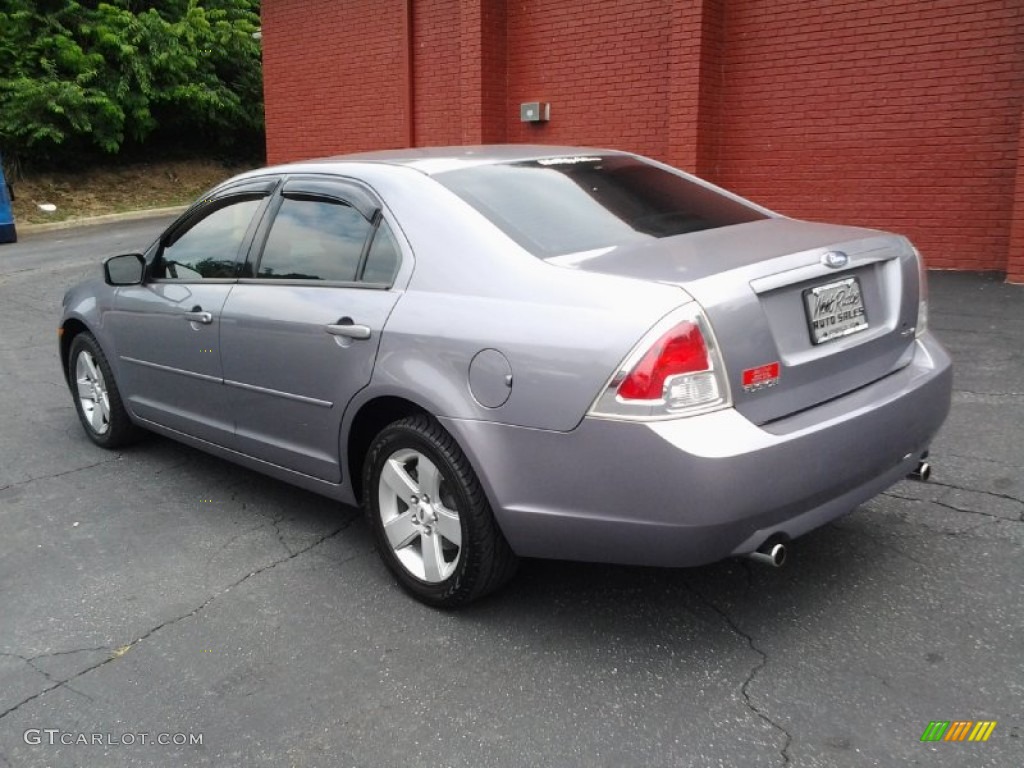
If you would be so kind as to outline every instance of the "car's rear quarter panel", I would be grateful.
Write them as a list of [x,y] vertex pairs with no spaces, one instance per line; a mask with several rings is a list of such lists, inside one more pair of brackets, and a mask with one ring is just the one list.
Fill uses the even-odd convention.
[[[689,298],[678,286],[554,267],[526,253],[462,201],[420,172],[398,167],[370,181],[394,214],[414,254],[415,266],[408,288],[389,317],[374,370],[373,389],[395,394],[407,391],[414,402],[424,403],[436,416],[493,421],[552,430],[574,429],[623,358],[656,321]],[[474,355],[485,349],[497,349],[509,360],[513,382],[507,402],[494,409],[476,402],[469,388],[469,368]]]

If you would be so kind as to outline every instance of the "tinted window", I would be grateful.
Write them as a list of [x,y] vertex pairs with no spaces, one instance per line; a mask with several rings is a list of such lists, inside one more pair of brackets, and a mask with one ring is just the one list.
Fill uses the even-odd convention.
[[274,220],[260,262],[257,277],[263,278],[355,281],[364,244],[371,230],[371,225],[356,209],[342,203],[320,199],[301,199],[285,198]]
[[396,240],[391,229],[385,221],[382,219],[372,242],[361,279],[366,282],[390,284],[393,280],[398,268],[400,260],[400,251]]
[[628,244],[767,218],[763,213],[685,178],[634,158],[617,156],[585,156],[480,166],[437,174],[435,178],[474,207],[519,244],[537,256],[547,257]]
[[170,244],[164,246],[160,260],[157,265],[157,277],[195,280],[206,278],[235,278],[236,256],[252,219],[263,198],[248,198],[235,201],[216,209],[194,223],[183,233],[175,233]]

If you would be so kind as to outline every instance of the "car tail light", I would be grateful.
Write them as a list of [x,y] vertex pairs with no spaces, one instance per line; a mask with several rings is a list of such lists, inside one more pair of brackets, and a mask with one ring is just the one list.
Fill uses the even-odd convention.
[[669,418],[692,415],[727,406],[730,400],[724,369],[709,324],[698,306],[691,303],[669,314],[646,335],[621,365],[591,409],[591,415],[640,420]]
[[928,327],[928,281],[927,272],[922,255],[915,247],[914,252],[917,262],[919,281],[919,298],[915,337],[919,337],[927,331]]

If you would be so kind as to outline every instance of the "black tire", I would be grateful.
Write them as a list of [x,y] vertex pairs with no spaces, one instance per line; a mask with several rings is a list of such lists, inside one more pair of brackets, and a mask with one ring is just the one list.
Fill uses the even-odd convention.
[[[107,360],[95,338],[89,332],[80,332],[71,342],[68,359],[68,383],[79,418],[88,437],[96,444],[107,449],[119,448],[138,439],[142,432],[131,420],[124,407],[113,373]],[[106,416],[94,415],[92,409],[88,410],[79,394],[79,364],[84,355],[98,372],[101,391],[105,392]]]
[[[363,469],[363,506],[382,558],[403,588],[418,600],[435,607],[454,608],[470,603],[498,589],[514,575],[518,561],[497,525],[485,494],[471,465],[451,435],[433,419],[425,415],[404,418],[389,425],[376,436],[366,456]],[[409,477],[419,483],[418,463],[424,456],[438,471],[437,507],[457,513],[461,540],[457,547],[445,539],[446,551],[454,560],[442,564],[452,572],[440,580],[441,572],[435,571],[436,579],[421,578],[405,564],[388,539],[381,510],[381,496],[385,498],[385,512],[394,521],[394,514],[411,515],[425,508],[430,523],[430,507],[416,507],[404,501],[385,483],[381,492],[382,475],[389,460],[409,461]],[[418,551],[425,564],[426,533],[432,529],[429,525],[418,534],[420,538],[402,549],[405,556],[415,559]],[[441,531],[441,526],[434,517],[434,530]],[[397,498],[392,503],[389,493]],[[402,459],[411,455],[420,457]]]

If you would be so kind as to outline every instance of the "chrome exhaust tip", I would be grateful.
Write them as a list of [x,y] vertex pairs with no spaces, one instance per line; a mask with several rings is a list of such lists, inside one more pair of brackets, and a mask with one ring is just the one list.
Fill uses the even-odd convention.
[[907,478],[921,482],[926,482],[930,479],[931,471],[930,463],[922,459],[918,464],[914,471],[909,474]]
[[766,544],[761,546],[758,550],[745,555],[749,558],[763,564],[778,568],[784,564],[787,558],[787,550],[785,545],[781,543],[776,543],[770,545]]

